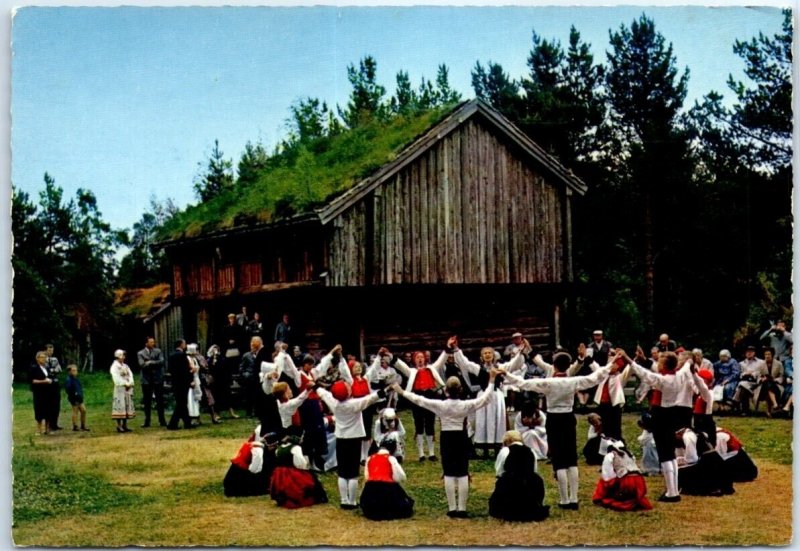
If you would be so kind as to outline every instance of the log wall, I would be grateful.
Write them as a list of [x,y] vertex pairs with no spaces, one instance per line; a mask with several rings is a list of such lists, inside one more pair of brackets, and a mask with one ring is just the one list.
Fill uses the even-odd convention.
[[565,219],[566,193],[561,187],[546,181],[522,156],[473,118],[437,142],[427,151],[331,222],[329,254],[330,284],[336,286],[461,283],[476,284],[559,283],[567,276],[565,268]]

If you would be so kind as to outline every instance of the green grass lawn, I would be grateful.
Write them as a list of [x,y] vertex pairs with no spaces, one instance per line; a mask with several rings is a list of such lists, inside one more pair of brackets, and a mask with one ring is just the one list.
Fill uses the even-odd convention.
[[[224,498],[221,483],[232,456],[257,422],[251,419],[226,420],[220,425],[209,425],[207,414],[203,414],[203,427],[193,431],[167,431],[161,428],[140,429],[141,416],[132,422],[133,434],[117,434],[110,416],[112,384],[108,373],[82,376],[91,433],[77,433],[67,430],[41,437],[35,436],[31,394],[26,384],[14,384],[13,453],[13,538],[17,545],[54,546],[199,545],[203,546],[418,545],[671,545],[676,544],[721,545],[789,544],[792,536],[792,422],[781,419],[722,417],[716,423],[735,432],[760,468],[758,481],[736,485],[736,495],[718,498],[685,497],[680,504],[658,504],[654,499],[664,491],[661,477],[648,477],[648,493],[655,505],[650,512],[618,513],[592,505],[590,499],[598,477],[598,468],[580,464],[580,512],[552,509],[550,518],[542,523],[508,523],[488,517],[488,499],[494,487],[493,460],[471,461],[470,520],[448,519],[439,463],[418,463],[412,434],[407,436],[406,490],[416,501],[413,519],[381,523],[369,521],[358,512],[339,510],[335,472],[320,475],[331,502],[292,512],[276,507],[269,497]],[[546,504],[557,504],[557,490],[549,464],[538,465],[547,490]],[[638,458],[636,414],[624,415],[624,432]],[[63,398],[60,425],[71,428],[69,403]],[[578,434],[581,445],[587,428],[586,419],[579,415]],[[413,427],[408,411],[400,413],[407,428]]]

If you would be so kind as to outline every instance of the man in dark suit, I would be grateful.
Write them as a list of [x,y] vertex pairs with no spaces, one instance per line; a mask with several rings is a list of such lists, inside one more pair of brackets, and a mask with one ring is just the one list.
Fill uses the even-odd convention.
[[596,363],[602,367],[606,365],[608,362],[609,353],[613,345],[604,339],[604,335],[602,330],[594,330],[592,337],[592,341],[588,348],[589,354]]
[[155,346],[155,341],[153,337],[148,337],[144,348],[138,352],[137,357],[139,366],[141,370],[141,381],[145,419],[142,428],[150,427],[152,398],[155,394],[156,408],[160,426],[167,426],[165,418],[163,393],[164,357],[162,351]]
[[194,428],[191,423],[188,410],[188,392],[193,378],[190,370],[190,366],[186,351],[187,346],[186,341],[179,338],[176,342],[176,350],[169,356],[168,363],[168,367],[171,377],[173,394],[175,398],[175,406],[173,414],[167,426],[167,430],[177,430],[179,427],[179,421],[183,419],[183,426],[187,429]]

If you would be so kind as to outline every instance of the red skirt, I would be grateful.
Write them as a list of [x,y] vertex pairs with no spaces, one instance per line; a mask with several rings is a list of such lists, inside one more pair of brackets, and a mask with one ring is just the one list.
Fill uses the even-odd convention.
[[621,478],[617,478],[607,481],[600,479],[596,487],[592,500],[596,504],[619,511],[652,510],[652,505],[646,497],[647,489],[643,475],[631,473]]
[[327,502],[327,496],[324,489],[314,474],[310,471],[289,467],[280,466],[273,471],[270,483],[270,494],[279,506],[293,509]]

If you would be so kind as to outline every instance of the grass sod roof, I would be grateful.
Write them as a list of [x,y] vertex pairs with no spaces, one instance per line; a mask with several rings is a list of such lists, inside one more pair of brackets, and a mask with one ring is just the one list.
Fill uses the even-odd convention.
[[160,231],[157,240],[163,242],[195,237],[214,232],[238,227],[273,223],[296,214],[309,213],[315,208],[352,187],[395,158],[421,135],[456,109],[460,104],[441,107],[411,116],[397,116],[386,122],[374,121],[331,138],[323,138],[306,146],[301,146],[297,153],[287,157],[286,166],[275,166],[264,170],[256,182],[250,185],[238,184],[209,201],[188,207],[169,220]]
[[114,310],[117,315],[122,316],[133,316],[138,319],[142,319],[153,313],[161,308],[169,297],[170,291],[170,284],[162,283],[149,288],[123,289],[115,290]]

